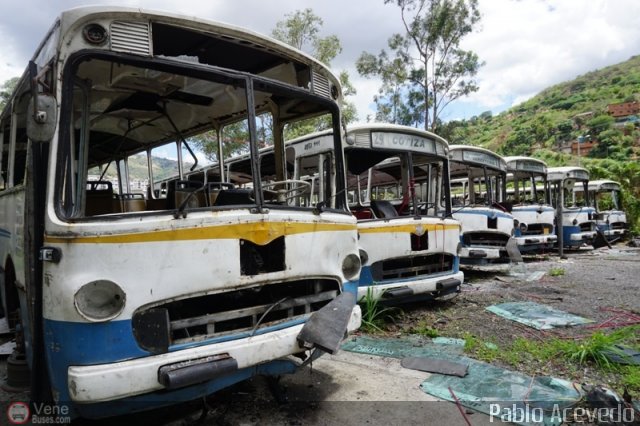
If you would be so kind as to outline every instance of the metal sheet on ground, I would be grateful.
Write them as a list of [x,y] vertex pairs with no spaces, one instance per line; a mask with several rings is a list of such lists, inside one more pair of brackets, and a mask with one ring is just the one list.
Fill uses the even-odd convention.
[[529,326],[541,330],[551,329],[555,327],[565,327],[593,323],[593,320],[574,315],[551,307],[533,302],[508,302],[487,307],[486,310],[500,316]]
[[409,357],[401,359],[401,363],[402,367],[415,370],[434,373],[464,377],[467,373],[468,368],[466,364],[458,363],[440,359],[417,357]]

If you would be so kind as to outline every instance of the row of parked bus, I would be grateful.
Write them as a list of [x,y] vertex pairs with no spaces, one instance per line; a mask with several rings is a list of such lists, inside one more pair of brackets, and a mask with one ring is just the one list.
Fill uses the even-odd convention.
[[[529,157],[503,157],[483,148],[465,145],[449,145],[445,140],[432,133],[409,127],[386,124],[370,124],[347,128],[344,149],[349,210],[357,218],[358,242],[362,268],[358,282],[358,297],[375,296],[399,302],[421,296],[443,298],[459,292],[463,277],[460,265],[507,264],[522,254],[542,253],[555,249],[561,240],[566,248],[577,248],[592,244],[598,232],[611,241],[625,233],[626,219],[620,205],[620,185],[611,181],[589,181],[588,171],[579,167],[548,168],[543,161]],[[284,180],[265,174],[273,198],[292,206],[321,206],[328,202],[324,188],[331,184],[323,168],[332,157],[331,130],[286,141],[284,162],[289,173]],[[222,167],[218,164],[188,175],[188,180],[198,182],[193,188],[199,187],[203,181],[219,182],[223,175],[234,192],[248,191],[251,156],[246,155],[228,159]],[[273,148],[264,148],[259,155],[260,170],[268,170],[275,162]],[[555,225],[561,217],[561,228]]]
[[[16,335],[16,350],[7,365],[7,386],[30,389],[32,401],[59,404],[71,416],[104,417],[199,398],[257,374],[276,375],[291,372],[324,352],[335,353],[345,335],[359,327],[362,317],[356,300],[368,294],[399,301],[419,295],[440,298],[456,295],[464,279],[459,264],[507,260],[510,249],[549,248],[555,241],[551,200],[565,207],[566,242],[589,243],[599,214],[589,203],[589,186],[574,192],[575,183],[589,180],[584,169],[549,170],[535,159],[506,160],[489,151],[468,146],[452,146],[434,134],[400,126],[372,125],[344,129],[341,123],[342,94],[338,78],[320,62],[288,46],[246,30],[199,19],[137,9],[87,6],[62,13],[43,39],[0,116],[0,291],[2,314]],[[194,140],[216,141],[220,163],[201,168]],[[287,141],[284,135],[301,124],[322,122],[327,131]],[[144,195],[132,191],[134,159],[143,160],[148,189]],[[169,170],[160,158],[169,156],[178,159]],[[225,159],[229,146],[245,155]],[[585,200],[583,207],[570,207],[572,197]]]

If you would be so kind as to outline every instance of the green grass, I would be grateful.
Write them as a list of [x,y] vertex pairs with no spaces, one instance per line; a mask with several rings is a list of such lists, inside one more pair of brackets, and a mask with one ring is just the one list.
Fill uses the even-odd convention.
[[512,343],[504,345],[496,349],[491,349],[491,345],[477,337],[467,333],[463,336],[465,340],[465,352],[476,359],[487,362],[497,361],[520,369],[540,371],[549,369],[553,371],[559,369],[570,375],[580,375],[584,367],[588,366],[604,375],[612,375],[616,377],[614,387],[618,387],[617,391],[621,392],[625,389],[636,395],[640,395],[640,366],[618,364],[611,359],[610,353],[621,353],[615,349],[615,345],[623,345],[640,350],[640,326],[622,327],[611,332],[597,331],[586,337],[575,340],[553,337],[542,340],[534,340],[521,337],[515,339]]
[[434,338],[439,336],[439,333],[437,329],[429,326],[425,320],[420,320],[417,325],[408,329],[407,331],[412,334],[417,334],[426,337]]
[[640,330],[640,326],[632,326],[618,329],[608,334],[602,331],[596,331],[589,337],[580,341],[567,341],[562,351],[563,355],[579,364],[584,364],[588,362],[592,362],[603,369],[610,369],[618,366],[610,358],[611,353],[624,356],[615,346],[621,344],[633,344]]
[[562,268],[554,268],[556,267],[549,269],[548,274],[551,276],[562,276],[565,274],[565,270]]
[[384,292],[376,297],[371,287],[367,288],[367,294],[358,302],[361,307],[362,313],[362,323],[361,328],[365,331],[371,333],[380,332],[384,332],[384,328],[385,324],[401,311],[397,308],[389,307],[384,307],[381,302]]

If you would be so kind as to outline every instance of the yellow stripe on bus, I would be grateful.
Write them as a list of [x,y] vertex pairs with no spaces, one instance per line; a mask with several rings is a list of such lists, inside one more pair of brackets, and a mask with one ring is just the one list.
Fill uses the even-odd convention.
[[45,236],[45,242],[49,244],[84,243],[94,244],[98,243],[105,244],[140,243],[151,242],[184,241],[218,239],[244,239],[259,245],[264,245],[282,236],[306,233],[342,231],[355,231],[357,227],[353,224],[278,222],[255,222],[257,223],[234,224],[197,228],[178,229],[113,235],[75,236],[64,237],[56,236]]
[[373,227],[359,227],[358,232],[362,234],[365,233],[411,233],[418,235],[422,235],[426,232],[432,231],[453,230],[460,230],[460,224],[416,224],[418,225],[410,224],[405,225],[397,225],[383,226],[377,225]]

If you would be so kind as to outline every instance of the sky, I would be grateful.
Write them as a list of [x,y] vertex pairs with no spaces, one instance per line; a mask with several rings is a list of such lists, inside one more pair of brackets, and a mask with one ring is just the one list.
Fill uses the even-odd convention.
[[[465,98],[452,103],[440,114],[443,121],[467,119],[486,111],[496,114],[528,99],[548,87],[600,68],[624,61],[640,53],[640,0],[479,0],[481,20],[476,30],[463,40],[461,47],[475,52],[484,64],[475,78],[480,90]],[[22,74],[31,56],[60,11],[74,7],[91,4],[114,5],[156,9],[229,23],[269,35],[284,15],[308,8],[324,20],[320,36],[336,35],[340,39],[343,50],[330,65],[335,72],[347,70],[358,94],[351,99],[357,107],[360,123],[376,113],[373,98],[380,84],[378,80],[359,77],[354,64],[363,50],[376,55],[383,49],[387,49],[387,40],[393,34],[403,31],[399,8],[391,1],[389,5],[382,0],[118,0],[105,0],[88,3],[78,0],[23,0],[4,3],[0,20],[0,83]]]

